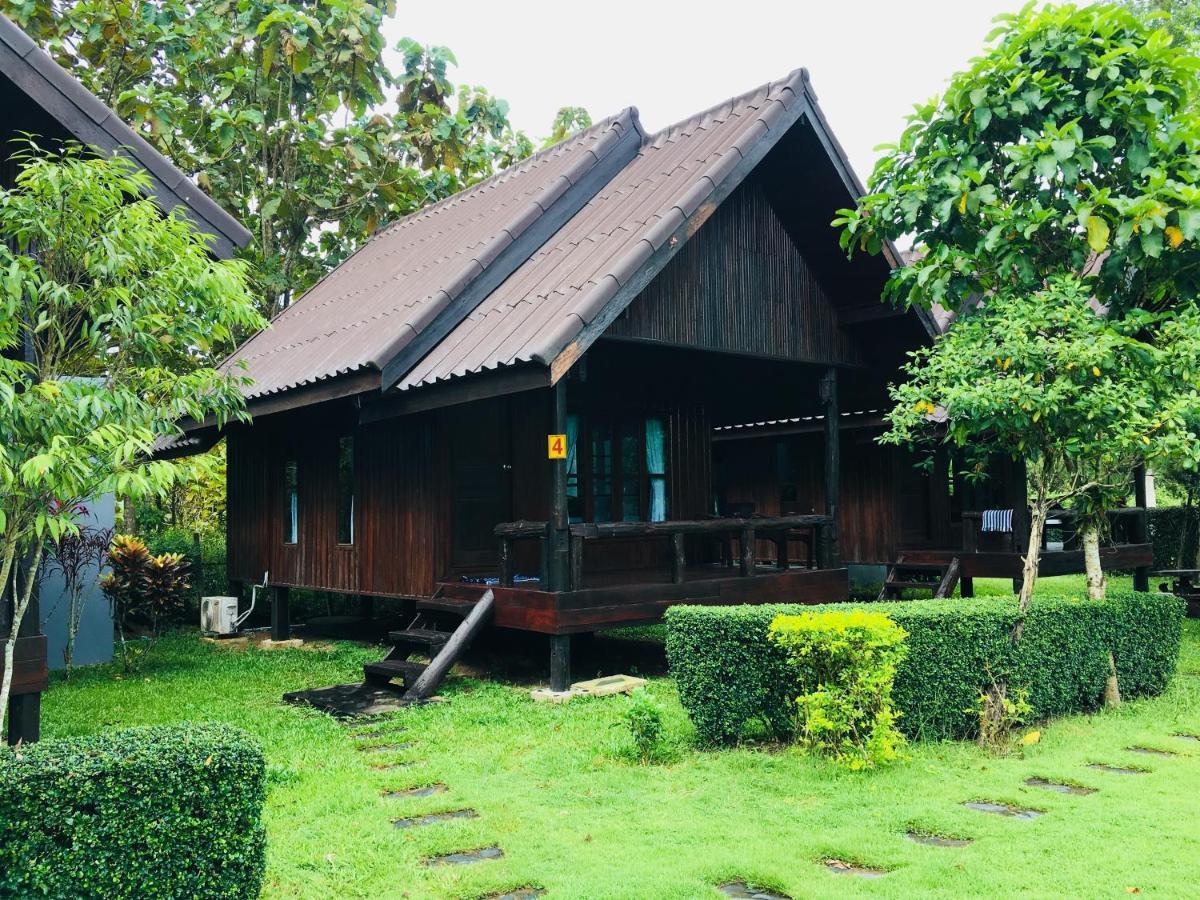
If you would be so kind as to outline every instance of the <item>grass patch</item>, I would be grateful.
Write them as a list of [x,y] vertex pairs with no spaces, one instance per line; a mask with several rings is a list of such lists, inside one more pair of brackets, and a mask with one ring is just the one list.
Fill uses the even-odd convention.
[[[358,728],[279,702],[283,692],[353,680],[379,650],[341,643],[322,655],[292,651],[224,653],[185,633],[166,637],[137,676],[120,679],[111,667],[77,671],[69,683],[57,679],[44,699],[46,736],[81,734],[127,725],[210,720],[228,721],[255,733],[265,746],[269,767],[267,897],[474,897],[524,886],[545,887],[554,898],[718,898],[714,885],[741,880],[798,897],[905,896],[1124,895],[1127,886],[1175,897],[1192,891],[1200,811],[1179,799],[1200,793],[1200,749],[1171,735],[1200,733],[1200,622],[1188,621],[1179,673],[1165,695],[1097,715],[1064,718],[1043,727],[1041,741],[1001,760],[963,743],[914,744],[911,761],[866,774],[851,774],[788,747],[761,745],[707,752],[692,749],[693,733],[669,678],[651,677],[648,689],[662,709],[669,763],[642,766],[628,759],[623,697],[535,705],[524,688],[456,676],[442,688],[449,702],[405,710],[381,724]],[[412,766],[375,770],[380,756],[360,751],[355,731],[380,731],[412,746],[386,757]],[[1035,821],[983,815],[960,805],[981,798],[1046,811]],[[426,866],[423,861],[455,851],[500,847],[504,857],[469,865]],[[845,858],[888,873],[878,882],[834,875],[820,861]],[[396,829],[393,820],[467,808],[480,816]],[[1090,796],[1058,795],[1023,783],[1030,776],[1100,789]],[[970,846],[947,848],[915,844],[905,833],[916,827],[926,833],[974,839]],[[448,791],[424,798],[386,799],[386,792],[444,782]],[[1152,771],[1137,777],[1121,777],[1086,767],[1093,762]],[[1159,758],[1128,751],[1131,746],[1168,746],[1180,756]],[[1047,591],[1063,592],[1059,579],[1045,579]]]

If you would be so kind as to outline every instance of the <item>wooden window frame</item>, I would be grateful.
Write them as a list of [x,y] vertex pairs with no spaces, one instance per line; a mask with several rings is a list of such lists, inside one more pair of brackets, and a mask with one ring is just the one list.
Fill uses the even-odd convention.
[[[576,474],[579,492],[577,509],[570,513],[571,521],[596,522],[593,439],[597,428],[608,428],[612,434],[610,505],[612,516],[605,522],[639,521],[644,523],[650,520],[651,479],[663,479],[667,520],[671,517],[672,499],[670,495],[670,460],[671,436],[668,416],[659,413],[604,415],[595,416],[573,411],[579,421],[576,452]],[[636,443],[637,471],[632,476],[637,482],[637,519],[624,518],[624,488],[631,475],[625,471],[622,449],[623,437],[631,433]],[[663,424],[664,461],[662,474],[652,474],[648,471],[646,448],[646,424],[651,419],[659,419]]]
[[282,543],[284,547],[295,547],[300,543],[301,531],[300,472],[299,457],[294,454],[285,454],[282,459],[280,474],[284,512]]
[[[357,535],[356,521],[357,515],[357,444],[354,433],[343,433],[337,437],[335,445],[334,466],[334,483],[336,494],[334,507],[335,513],[335,530],[336,544],[339,549],[354,549]],[[342,530],[344,510],[342,504],[343,478],[342,462],[343,446],[348,440],[350,449],[350,465],[349,469],[350,485],[350,501],[348,527],[349,525],[349,540],[342,540]]]

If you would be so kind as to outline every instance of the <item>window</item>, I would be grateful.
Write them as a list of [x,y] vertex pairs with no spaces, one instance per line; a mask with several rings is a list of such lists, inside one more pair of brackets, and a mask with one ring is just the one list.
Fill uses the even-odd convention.
[[284,461],[283,476],[284,498],[283,521],[283,540],[285,544],[296,544],[298,540],[298,462],[292,458]]
[[[601,419],[583,423],[578,416],[572,415],[568,417],[569,442],[567,476],[568,511],[572,521],[665,521],[668,516],[665,421],[657,417],[608,421]],[[576,441],[588,450],[584,455],[576,457]]]
[[352,545],[355,539],[354,516],[355,505],[354,490],[355,473],[354,440],[353,436],[343,436],[338,440],[337,479],[338,496],[337,511],[337,542],[341,545]]

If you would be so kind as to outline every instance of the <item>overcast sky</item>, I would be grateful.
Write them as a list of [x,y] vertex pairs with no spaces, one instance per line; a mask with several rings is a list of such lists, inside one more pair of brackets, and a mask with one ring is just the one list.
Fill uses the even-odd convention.
[[792,0],[785,2],[746,0],[663,2],[656,0],[533,0],[504,4],[459,0],[451,3],[399,4],[399,13],[384,26],[392,47],[403,36],[450,47],[459,61],[452,80],[483,85],[510,103],[512,122],[538,140],[546,135],[558,107],[582,105],[598,120],[632,104],[638,107],[643,125],[651,132],[799,67],[808,67],[819,102],[861,177],[870,173],[876,144],[895,141],[913,104],[941,92],[948,77],[979,51],[997,13],[1018,10],[1024,0]]

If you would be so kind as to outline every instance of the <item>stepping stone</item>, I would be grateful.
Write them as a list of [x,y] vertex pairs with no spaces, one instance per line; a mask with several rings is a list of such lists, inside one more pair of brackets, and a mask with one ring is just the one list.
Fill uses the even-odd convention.
[[400,762],[371,762],[368,767],[376,771],[392,771],[410,768],[417,763],[414,761],[402,761]]
[[786,895],[777,894],[755,888],[743,881],[734,881],[718,886],[718,890],[724,895],[742,900],[792,900]]
[[1165,757],[1173,757],[1178,755],[1176,752],[1141,746],[1130,746],[1125,749],[1129,751],[1143,754],[1160,756]]
[[1031,786],[1045,789],[1063,794],[1076,795],[1088,795],[1096,792],[1096,789],[1073,784],[1053,782],[1040,778],[1032,777],[1025,780],[1025,784]]
[[1177,733],[1173,735],[1173,736],[1179,739],[1187,740],[1195,742],[1200,742],[1200,736],[1192,734],[1184,733]]
[[442,783],[436,783],[403,790],[385,792],[383,796],[388,799],[417,798],[429,797],[438,794],[445,793],[448,789],[446,785]]
[[399,737],[404,732],[392,730],[372,730],[374,731],[356,732],[351,734],[352,740],[359,741],[366,741],[386,739]]
[[1039,817],[1042,813],[1036,810],[1020,808],[1004,804],[989,802],[972,801],[961,804],[968,808],[983,812],[1027,820]]
[[377,753],[398,752],[410,749],[414,744],[410,742],[402,742],[404,743],[370,745],[358,746],[357,748],[360,752],[371,753]]
[[1098,763],[1088,764],[1088,768],[1120,775],[1134,775],[1149,774],[1149,770],[1138,768],[1114,766]]
[[414,817],[404,818],[392,821],[396,828],[407,828],[424,826],[457,819],[477,818],[478,814],[475,810],[468,808]]
[[828,871],[837,874],[848,874],[871,879],[884,877],[887,873],[883,870],[860,866],[837,859],[826,859],[824,864]]
[[936,834],[912,831],[908,831],[905,837],[916,843],[940,847],[965,847],[974,842],[970,839],[948,837]]
[[503,851],[498,847],[489,847],[474,850],[457,852],[440,856],[431,857],[423,861],[423,865],[428,866],[457,865],[473,863],[490,859],[497,859],[503,857]]
[[546,891],[539,888],[524,887],[515,889],[504,893],[488,895],[480,900],[532,900],[546,895]]

